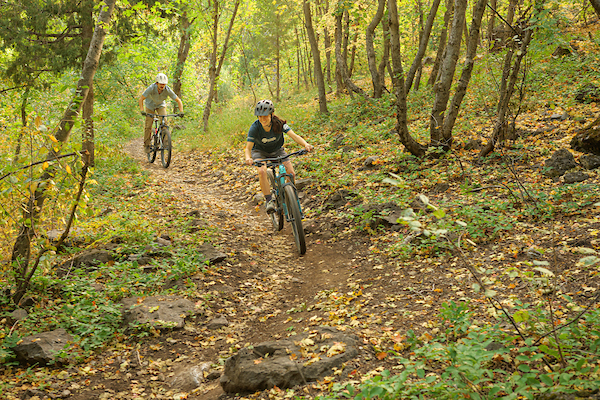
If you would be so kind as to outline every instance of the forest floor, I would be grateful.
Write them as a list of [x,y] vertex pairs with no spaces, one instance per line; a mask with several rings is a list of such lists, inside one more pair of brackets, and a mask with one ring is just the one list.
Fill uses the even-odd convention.
[[[185,329],[168,331],[145,338],[132,337],[81,364],[47,375],[48,392],[32,390],[30,385],[15,387],[14,398],[48,398],[89,399],[220,399],[241,398],[222,391],[218,379],[204,381],[190,393],[181,393],[169,387],[170,380],[177,371],[206,362],[217,365],[239,348],[285,337],[322,325],[331,325],[342,331],[357,334],[363,343],[359,357],[345,365],[344,369],[319,381],[294,388],[293,394],[276,388],[244,396],[250,398],[314,397],[327,392],[333,382],[357,381],[398,366],[394,355],[405,352],[407,332],[412,329],[422,341],[431,340],[445,328],[439,312],[443,303],[469,301],[476,314],[473,325],[495,324],[498,311],[491,308],[485,296],[472,290],[475,280],[468,269],[485,267],[485,281],[507,308],[512,310],[511,299],[535,302],[536,290],[525,279],[509,277],[503,273],[509,266],[531,270],[531,260],[547,261],[559,292],[573,295],[573,305],[555,298],[558,321],[565,322],[592,298],[599,285],[597,273],[576,263],[583,255],[578,249],[598,247],[597,235],[600,230],[600,214],[593,208],[543,224],[523,224],[495,242],[469,247],[465,255],[457,252],[442,258],[426,258],[402,261],[379,252],[377,244],[385,235],[368,234],[352,226],[351,221],[338,219],[335,212],[322,214],[314,220],[306,219],[308,251],[304,256],[298,256],[289,224],[280,232],[274,233],[263,207],[255,205],[245,183],[256,179],[254,168],[241,166],[242,158],[217,161],[207,152],[174,153],[171,166],[164,170],[158,161],[148,165],[139,140],[126,145],[125,151],[140,162],[149,172],[149,180],[143,190],[152,193],[170,193],[172,202],[185,213],[200,215],[205,224],[217,230],[212,244],[228,256],[225,261],[191,278],[197,288],[198,297],[190,300],[204,302],[203,292],[212,294],[205,314],[187,321]],[[206,324],[217,316],[224,316],[231,324],[216,331],[207,330]],[[160,231],[156,234],[168,234],[175,245],[184,238],[181,233]],[[244,176],[229,176],[227,163],[239,163],[235,168]],[[314,194],[308,188],[305,197]]]

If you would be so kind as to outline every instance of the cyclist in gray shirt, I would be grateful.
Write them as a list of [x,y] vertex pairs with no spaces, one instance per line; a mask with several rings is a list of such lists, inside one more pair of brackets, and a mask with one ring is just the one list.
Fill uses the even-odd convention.
[[139,105],[142,115],[146,116],[144,128],[144,149],[147,153],[150,149],[150,145],[152,130],[153,117],[147,115],[147,113],[166,115],[166,105],[165,100],[169,97],[176,102],[177,102],[180,113],[183,113],[183,104],[181,100],[167,84],[168,80],[167,76],[163,73],[159,73],[156,78],[156,82],[149,86],[142,94],[139,100]]

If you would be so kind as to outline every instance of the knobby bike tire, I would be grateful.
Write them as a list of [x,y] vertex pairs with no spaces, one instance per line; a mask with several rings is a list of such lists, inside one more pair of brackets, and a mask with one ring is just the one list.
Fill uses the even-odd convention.
[[157,135],[154,130],[152,133],[150,145],[150,151],[146,154],[149,163],[153,163],[155,160],[157,155],[158,143],[157,144],[158,135]]
[[294,235],[297,249],[300,255],[306,254],[306,243],[304,230],[302,224],[302,217],[298,198],[295,190],[293,186],[289,185],[284,187],[285,200],[287,208],[289,220],[292,226],[292,230]]
[[267,176],[271,187],[272,197],[276,204],[276,212],[269,214],[271,220],[274,228],[277,232],[283,229],[284,224],[283,209],[282,204],[280,204],[280,200],[277,195],[275,177],[274,179],[273,171],[267,168]]
[[163,167],[168,168],[170,164],[171,160],[172,150],[172,146],[171,135],[168,127],[163,127],[161,133],[161,140],[162,144],[161,149],[161,162]]

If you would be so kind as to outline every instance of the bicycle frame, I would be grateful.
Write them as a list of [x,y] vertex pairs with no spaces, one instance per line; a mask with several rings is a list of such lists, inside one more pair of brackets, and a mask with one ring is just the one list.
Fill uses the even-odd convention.
[[144,114],[152,118],[153,118],[152,141],[150,152],[147,153],[148,161],[152,164],[156,157],[157,152],[161,152],[161,161],[164,168],[166,168],[170,165],[172,149],[171,136],[166,120],[167,117],[182,117],[184,114],[168,114],[164,115],[149,113]]
[[254,164],[259,167],[266,164],[267,170],[267,174],[276,206],[275,212],[269,214],[275,230],[283,230],[284,219],[285,214],[285,221],[291,224],[298,250],[301,255],[306,252],[306,243],[302,224],[303,214],[295,185],[294,176],[287,172],[284,163],[291,157],[297,155],[306,154],[307,150],[301,150],[284,156],[275,158],[259,160],[255,160]]
[[[290,222],[292,219],[289,214],[288,208],[285,200],[282,195],[285,191],[285,186],[292,186],[293,190],[297,195],[297,190],[294,183],[294,178],[292,174],[288,173],[283,163],[282,164],[274,165],[272,169],[274,173],[275,180],[277,181],[276,189],[277,195],[282,201],[281,202],[283,209],[284,214],[287,222]],[[304,217],[300,203],[298,201],[298,207],[299,207],[302,218]],[[289,180],[286,180],[286,177],[289,177]]]

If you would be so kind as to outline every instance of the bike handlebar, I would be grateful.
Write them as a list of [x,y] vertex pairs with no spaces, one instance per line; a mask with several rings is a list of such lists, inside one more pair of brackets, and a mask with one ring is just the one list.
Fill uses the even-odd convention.
[[163,115],[150,113],[142,112],[140,113],[144,116],[157,117],[184,117],[184,113],[173,114],[169,114]]
[[303,155],[308,153],[307,149],[302,149],[295,152],[282,156],[274,158],[270,158],[257,160],[254,160],[253,164],[257,166],[261,166],[264,163],[279,163],[288,158],[295,156]]

